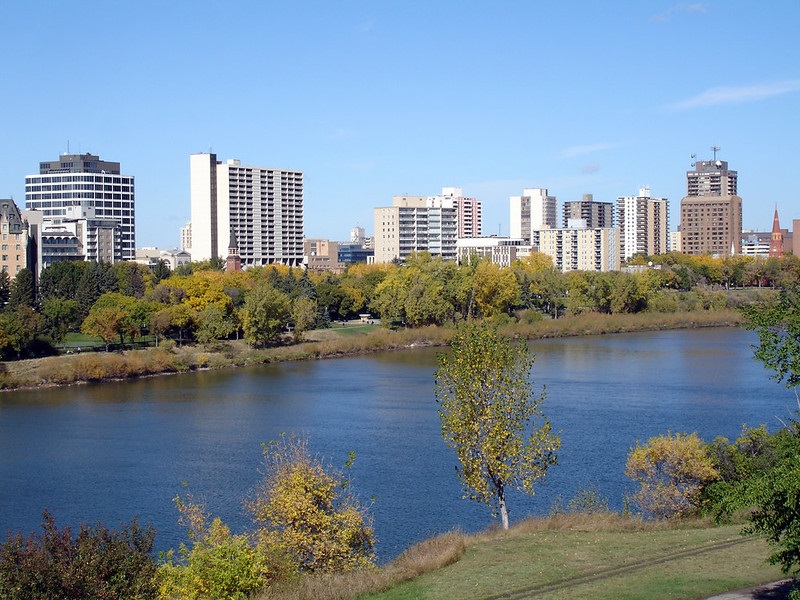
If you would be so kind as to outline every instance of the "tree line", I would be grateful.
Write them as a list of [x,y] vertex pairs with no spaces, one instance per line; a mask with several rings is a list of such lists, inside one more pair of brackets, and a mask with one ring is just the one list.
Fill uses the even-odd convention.
[[152,268],[136,263],[55,262],[42,271],[37,284],[31,272],[23,268],[11,282],[7,273],[0,273],[0,355],[5,360],[53,353],[69,332],[80,332],[102,339],[106,348],[146,339],[157,345],[165,339],[206,344],[229,339],[243,339],[255,347],[301,340],[307,330],[329,326],[332,321],[349,320],[366,313],[380,320],[385,327],[414,327],[455,323],[473,318],[491,319],[500,324],[516,318],[533,319],[591,312],[605,313],[668,312],[723,308],[730,304],[728,288],[785,286],[800,281],[800,259],[790,255],[780,258],[687,256],[679,253],[637,257],[629,262],[634,272],[559,272],[548,256],[536,253],[505,268],[482,259],[459,265],[420,253],[399,264],[354,264],[341,274],[311,272],[278,265],[225,273],[220,259],[184,265],[172,273],[163,260]]

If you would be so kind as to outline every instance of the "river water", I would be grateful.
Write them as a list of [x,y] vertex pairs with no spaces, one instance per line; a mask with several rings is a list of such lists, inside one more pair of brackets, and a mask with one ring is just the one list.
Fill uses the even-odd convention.
[[[168,549],[185,540],[171,499],[188,489],[236,531],[249,526],[242,502],[261,478],[261,444],[285,432],[308,436],[312,450],[342,466],[351,450],[357,452],[351,480],[361,499],[372,507],[381,561],[391,559],[411,543],[456,527],[473,532],[493,523],[489,508],[464,499],[454,472],[455,455],[442,443],[433,386],[437,349],[421,349],[356,357],[160,377],[134,381],[0,394],[0,532],[36,530],[44,507],[54,512],[58,524],[102,521],[114,526],[135,516],[158,527],[157,549]],[[544,410],[563,439],[559,460],[533,498],[513,493],[509,499],[511,521],[548,512],[559,497],[566,501],[580,489],[594,487],[617,509],[630,485],[623,473],[629,447],[658,433],[695,431],[708,442],[717,436],[736,437],[744,423],[777,429],[797,408],[794,394],[769,378],[769,373],[751,357],[755,334],[737,329],[704,329],[584,337],[532,342],[536,360],[531,374],[538,390],[545,386]]]

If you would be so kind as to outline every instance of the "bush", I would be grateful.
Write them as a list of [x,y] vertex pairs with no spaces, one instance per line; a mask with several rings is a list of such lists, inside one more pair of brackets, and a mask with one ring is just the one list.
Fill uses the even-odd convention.
[[371,566],[374,562],[374,540],[372,522],[355,497],[348,492],[348,482],[343,475],[334,469],[327,467],[308,451],[307,440],[291,437],[285,437],[264,446],[264,454],[267,465],[267,475],[248,506],[259,526],[260,544],[280,549],[290,555],[301,572],[351,571]]
[[51,513],[43,511],[42,534],[24,537],[20,534],[10,535],[0,547],[0,596],[5,600],[37,600],[45,598],[64,600],[94,600],[100,598],[112,600],[147,600],[156,598],[155,576],[156,566],[151,556],[155,532],[150,526],[141,528],[135,519],[118,531],[111,530],[101,524],[94,527],[82,525],[74,538],[69,527],[59,530]]
[[256,591],[266,590],[277,582],[287,582],[301,573],[333,573],[353,570],[374,565],[372,522],[347,490],[348,483],[339,472],[329,470],[308,452],[306,440],[285,437],[264,446],[267,475],[247,506],[253,514],[256,527],[252,534],[233,535],[219,518],[210,521],[205,508],[190,495],[186,499],[174,498],[181,516],[179,522],[187,528],[192,547],[181,543],[177,559],[172,551],[165,554],[158,575],[160,599],[165,600],[243,600]]
[[550,511],[551,516],[566,514],[584,514],[588,515],[600,513],[610,513],[607,499],[603,497],[596,487],[580,488],[564,507],[562,496],[557,497],[552,504]]
[[707,484],[720,478],[708,450],[696,433],[688,434],[658,435],[652,438],[644,445],[637,444],[628,455],[625,474],[640,484],[640,489],[630,498],[644,515],[658,519],[687,516],[698,511],[702,491]]
[[254,546],[247,535],[232,535],[228,527],[218,518],[213,519],[210,525],[206,525],[206,516],[201,506],[195,503],[190,497],[186,502],[175,500],[184,517],[190,521],[190,537],[194,540],[191,549],[182,543],[179,552],[182,560],[180,564],[175,561],[172,551],[167,553],[158,572],[158,583],[159,597],[164,600],[245,600],[253,593],[264,589],[275,579],[288,570],[286,561],[272,561],[273,557]]
[[537,310],[533,309],[526,309],[518,314],[518,321],[527,325],[532,325],[541,322],[544,318],[543,314]]

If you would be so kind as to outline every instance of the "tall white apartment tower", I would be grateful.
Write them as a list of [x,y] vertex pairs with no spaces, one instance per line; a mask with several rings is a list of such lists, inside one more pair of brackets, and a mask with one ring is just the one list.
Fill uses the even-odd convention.
[[534,232],[544,229],[557,229],[557,200],[555,196],[548,196],[548,189],[536,188],[524,189],[522,196],[511,196],[510,201],[510,237],[524,239],[527,246],[536,243],[536,236]]
[[124,260],[134,260],[136,256],[135,235],[135,216],[134,177],[121,174],[120,163],[103,161],[97,155],[87,154],[62,154],[56,161],[40,162],[38,175],[27,175],[25,181],[26,209],[40,211],[44,217],[56,223],[66,215],[68,207],[92,208],[96,219],[116,220],[120,225],[119,247],[112,254]]
[[223,163],[214,154],[198,153],[190,156],[191,188],[191,260],[200,261],[215,257],[224,258],[233,235],[237,241],[242,267],[260,266],[269,264],[302,265],[304,228],[303,207],[303,173],[299,171],[242,166],[239,160],[230,159]]
[[667,198],[651,198],[650,188],[640,188],[638,196],[618,197],[617,202],[617,221],[620,231],[620,254],[622,259],[627,260],[637,254],[653,255],[667,253],[669,241],[669,206]]

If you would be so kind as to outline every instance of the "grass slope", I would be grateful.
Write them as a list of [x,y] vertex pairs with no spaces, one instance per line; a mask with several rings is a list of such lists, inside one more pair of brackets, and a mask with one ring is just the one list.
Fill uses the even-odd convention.
[[410,549],[393,563],[377,571],[332,577],[310,577],[291,589],[272,590],[258,600],[314,598],[321,600],[413,600],[488,600],[532,598],[564,599],[581,598],[606,599],[680,599],[701,598],[731,590],[782,579],[780,570],[764,561],[769,552],[763,540],[741,536],[739,525],[716,527],[704,522],[673,524],[648,523],[610,513],[565,515],[526,521],[506,532],[495,531],[473,536],[450,534]]

